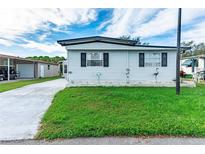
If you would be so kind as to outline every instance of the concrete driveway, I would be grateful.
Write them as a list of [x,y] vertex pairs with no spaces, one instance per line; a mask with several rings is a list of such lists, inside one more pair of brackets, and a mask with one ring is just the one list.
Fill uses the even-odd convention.
[[28,139],[32,139],[37,132],[42,117],[45,112],[51,104],[52,100],[54,96],[59,90],[64,89],[67,83],[66,79],[59,79],[27,86],[6,92],[0,93],[0,140],[9,140]]

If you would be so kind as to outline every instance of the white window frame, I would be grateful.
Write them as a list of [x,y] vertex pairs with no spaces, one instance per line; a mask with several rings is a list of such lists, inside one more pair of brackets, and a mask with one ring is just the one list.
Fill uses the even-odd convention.
[[[145,59],[144,66],[147,67],[161,67],[161,52],[145,52],[145,56],[144,61]],[[158,57],[153,55],[156,55],[154,54],[158,55]]]
[[[86,66],[89,67],[103,67],[103,53],[102,52],[94,51],[92,52],[87,52],[86,61]],[[88,61],[93,61],[91,60],[95,61],[93,60],[100,60],[101,61],[101,65],[90,65],[89,66]],[[99,54],[99,58],[94,58],[93,59],[92,54]]]

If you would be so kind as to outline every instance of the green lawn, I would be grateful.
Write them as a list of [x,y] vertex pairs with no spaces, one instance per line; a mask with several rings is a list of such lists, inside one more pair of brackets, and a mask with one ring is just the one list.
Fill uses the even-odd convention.
[[22,87],[28,85],[36,83],[39,83],[47,81],[52,80],[59,78],[60,77],[45,77],[47,78],[43,78],[28,80],[22,80],[14,82],[2,83],[0,83],[0,92],[4,92],[10,90]]
[[197,88],[182,88],[182,92],[180,96],[175,96],[175,88],[166,88],[120,87],[96,87],[68,88],[61,91],[56,95],[50,108],[49,108],[42,121],[42,125],[36,137],[38,139],[72,138],[73,137],[110,136],[136,136],[159,135],[194,136],[205,136],[205,85],[198,85]]

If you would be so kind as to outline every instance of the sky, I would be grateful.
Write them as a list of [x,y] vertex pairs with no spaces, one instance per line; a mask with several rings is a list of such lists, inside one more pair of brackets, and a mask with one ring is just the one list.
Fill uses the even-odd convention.
[[[91,9],[86,9],[0,9],[0,53],[24,57],[31,56],[66,56],[66,50],[57,43],[57,40],[93,36],[104,36],[117,38],[123,35],[130,35],[133,37],[141,37],[141,40],[152,45],[176,45],[177,9],[121,9],[117,8],[113,9]],[[189,41],[194,40],[196,43],[205,42],[205,9],[182,9],[182,41]]]

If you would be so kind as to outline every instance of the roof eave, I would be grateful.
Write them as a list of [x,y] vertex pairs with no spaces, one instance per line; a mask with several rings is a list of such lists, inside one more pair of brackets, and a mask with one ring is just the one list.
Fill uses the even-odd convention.
[[[177,47],[175,46],[165,46],[149,45],[138,45],[136,41],[130,40],[123,40],[118,38],[114,38],[98,36],[92,36],[94,37],[89,37],[79,38],[63,40],[59,40],[56,42],[62,46],[65,46],[81,44],[97,42],[107,43],[116,44],[131,46],[145,47],[152,48],[150,47],[157,48],[164,48],[177,49]],[[181,47],[181,50],[186,51],[186,50],[190,50],[192,48],[190,47]]]

